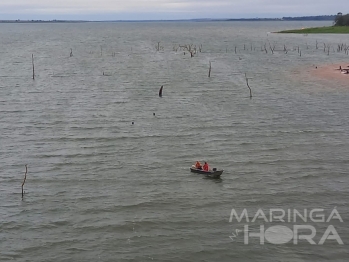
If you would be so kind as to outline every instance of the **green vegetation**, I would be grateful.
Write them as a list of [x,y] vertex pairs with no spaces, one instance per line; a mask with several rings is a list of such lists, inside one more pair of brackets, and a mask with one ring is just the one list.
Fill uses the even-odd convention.
[[291,30],[287,30],[278,32],[279,33],[288,33],[309,34],[338,34],[349,34],[349,14],[343,15],[341,14],[343,13],[338,13],[335,17],[334,22],[334,26],[325,27],[307,28]]
[[314,33],[321,34],[349,34],[349,26],[330,26],[328,27],[324,27],[308,28],[291,30],[281,31],[277,33],[289,33],[308,34]]

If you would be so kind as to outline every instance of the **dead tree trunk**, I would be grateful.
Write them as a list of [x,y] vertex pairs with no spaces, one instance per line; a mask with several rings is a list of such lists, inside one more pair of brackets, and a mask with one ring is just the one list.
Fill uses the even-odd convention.
[[24,179],[22,185],[22,199],[24,196],[24,190],[23,186],[24,186],[26,180],[27,170],[27,165],[25,165],[26,169]]
[[35,73],[34,62],[34,58],[32,53],[32,78],[34,81],[35,77]]
[[249,87],[250,95],[250,100],[252,97],[252,91],[249,85],[248,80],[246,73],[245,72],[245,77],[247,85],[248,89]]
[[267,54],[268,52],[266,46],[266,42],[264,45],[264,50]]
[[269,46],[272,53],[273,54],[275,47],[275,46],[274,44],[273,48],[269,42]]
[[209,70],[208,77],[210,77],[211,73],[211,61],[209,61]]

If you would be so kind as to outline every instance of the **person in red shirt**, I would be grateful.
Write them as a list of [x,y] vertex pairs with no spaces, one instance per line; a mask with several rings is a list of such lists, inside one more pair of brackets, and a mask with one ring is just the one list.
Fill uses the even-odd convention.
[[195,165],[195,168],[198,169],[202,169],[202,168],[201,164],[198,160]]
[[209,171],[209,166],[206,161],[203,166],[203,170],[205,171]]

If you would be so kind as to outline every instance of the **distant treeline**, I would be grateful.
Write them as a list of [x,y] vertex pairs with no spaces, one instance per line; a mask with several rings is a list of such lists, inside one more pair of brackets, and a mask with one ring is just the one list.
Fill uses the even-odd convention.
[[308,16],[296,17],[292,17],[272,18],[247,18],[231,19],[227,19],[227,21],[334,21],[336,17],[336,15],[323,15],[319,16]]
[[321,16],[311,16],[293,17],[283,17],[282,20],[291,21],[334,21],[336,17],[336,15],[323,15]]
[[86,22],[88,21],[78,20],[22,20],[19,19],[15,20],[0,20],[0,23],[77,23]]
[[214,21],[280,21],[283,19],[279,18],[239,18],[235,19],[223,19],[221,20],[217,19]]

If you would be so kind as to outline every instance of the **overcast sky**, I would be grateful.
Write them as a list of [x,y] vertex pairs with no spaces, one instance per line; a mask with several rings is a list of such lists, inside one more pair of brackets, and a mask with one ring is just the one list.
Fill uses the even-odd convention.
[[11,19],[42,19],[46,20],[59,19],[86,20],[160,20],[204,18],[252,18],[256,17],[263,18],[289,16],[331,15],[340,12],[345,13],[349,13],[349,0],[337,0],[333,1],[329,0],[0,0],[0,20]]

